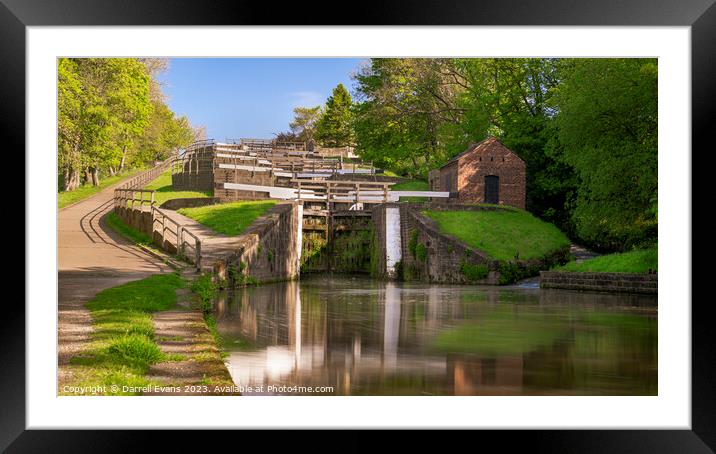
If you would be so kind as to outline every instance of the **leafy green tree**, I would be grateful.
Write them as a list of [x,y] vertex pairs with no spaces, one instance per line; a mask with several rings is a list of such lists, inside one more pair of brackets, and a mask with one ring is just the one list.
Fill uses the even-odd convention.
[[462,89],[449,74],[453,64],[453,60],[441,59],[373,59],[355,76],[359,104],[355,109],[354,126],[357,148],[362,157],[373,161],[378,165],[412,176],[426,175],[429,170],[447,159],[444,143],[446,137],[455,132],[454,126],[461,121],[462,108],[456,105],[456,95]]
[[132,154],[132,163],[139,164],[149,161],[163,160],[176,153],[180,148],[184,148],[192,142],[194,134],[191,125],[186,117],[178,117],[160,100],[154,100],[152,113],[149,119],[149,123],[143,134],[137,139],[136,148]]
[[[494,59],[461,59],[456,62],[456,70],[467,89],[462,94],[459,102],[465,109],[465,114],[460,126],[463,130],[463,137],[472,142],[481,140],[488,135],[494,135],[524,160],[527,168],[526,201],[527,209],[540,217],[556,224],[569,233],[573,232],[572,221],[567,209],[576,188],[576,179],[572,168],[560,159],[561,148],[554,142],[555,132],[553,126],[556,109],[550,102],[550,93],[559,85],[558,63],[557,59],[518,58]],[[451,153],[462,151],[467,144],[458,142],[446,144]]]
[[82,85],[78,71],[77,65],[72,59],[62,58],[58,60],[58,162],[61,178],[61,186],[64,191],[72,190],[80,185],[80,171],[82,163],[81,148],[82,133],[81,125],[84,103]]
[[323,145],[329,147],[334,147],[351,146],[354,142],[352,100],[348,91],[342,84],[338,84],[327,101],[322,115],[317,123],[315,137]]
[[166,106],[159,83],[153,78],[167,67],[167,61],[162,59],[108,58],[89,58],[73,59],[63,58],[58,60],[58,170],[62,190],[72,190],[80,185],[83,175],[85,183],[99,184],[100,171],[112,174],[128,166],[138,166],[149,160],[162,159],[177,148],[185,146],[193,139],[195,132],[186,117],[176,118],[173,112]]
[[309,142],[309,141],[313,140],[317,123],[321,115],[321,106],[316,106],[314,107],[298,107],[294,108],[294,120],[289,125],[292,132],[301,141]]
[[575,169],[579,178],[579,185],[573,215],[578,235],[600,248],[623,249],[656,241],[658,105],[657,63],[656,59],[574,59],[561,61],[561,82],[554,92],[554,102],[558,112],[556,119],[559,142],[563,150],[563,160]]

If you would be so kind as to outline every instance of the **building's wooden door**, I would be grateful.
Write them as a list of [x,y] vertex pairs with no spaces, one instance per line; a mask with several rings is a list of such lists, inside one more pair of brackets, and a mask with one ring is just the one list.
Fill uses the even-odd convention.
[[484,202],[492,204],[499,204],[499,176],[489,175],[485,177],[485,187]]

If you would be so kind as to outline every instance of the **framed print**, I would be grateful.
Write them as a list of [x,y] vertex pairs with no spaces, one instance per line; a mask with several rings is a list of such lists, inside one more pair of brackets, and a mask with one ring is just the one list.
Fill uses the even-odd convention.
[[[711,345],[705,299],[692,298],[692,157],[713,122],[715,8],[710,1],[645,5],[637,1],[599,6],[553,2],[523,5],[500,2],[443,7],[439,2],[360,11],[337,21],[318,19],[310,9],[278,13],[263,5],[202,9],[191,3],[144,2],[136,10],[119,3],[78,1],[63,5],[2,0],[3,113],[8,149],[26,149],[26,311],[8,304],[5,330],[2,447],[14,452],[45,448],[76,451],[78,441],[129,450],[133,441],[116,429],[479,429],[496,441],[504,429],[516,430],[533,449],[567,446],[570,451],[712,452],[716,439]],[[190,435],[175,431],[178,444]]]

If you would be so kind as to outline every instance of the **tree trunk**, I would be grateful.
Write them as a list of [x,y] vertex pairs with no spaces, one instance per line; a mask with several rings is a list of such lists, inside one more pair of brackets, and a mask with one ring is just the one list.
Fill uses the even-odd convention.
[[123,151],[122,158],[120,163],[119,170],[120,172],[124,170],[126,157],[127,147],[125,144],[123,147]]
[[61,184],[58,186],[63,188],[63,190],[66,190],[68,182],[70,176],[68,167],[64,167],[62,171],[61,180]]
[[99,186],[99,180],[98,169],[95,167],[93,167],[92,169],[91,167],[92,184],[95,186]]
[[84,171],[84,182],[85,184],[89,184],[90,183],[92,179],[91,174],[91,170],[88,166]]
[[71,191],[75,189],[79,186],[79,180],[80,176],[79,172],[75,169],[66,169],[65,174],[66,176],[63,183],[63,187],[64,191]]

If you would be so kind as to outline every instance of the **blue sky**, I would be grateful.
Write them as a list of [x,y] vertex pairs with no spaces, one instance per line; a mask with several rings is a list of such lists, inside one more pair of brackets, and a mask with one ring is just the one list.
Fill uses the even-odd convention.
[[337,84],[342,83],[352,92],[352,75],[360,66],[362,59],[320,58],[316,59],[290,58],[261,58],[257,59],[241,58],[175,58],[170,60],[169,68],[160,78],[170,108],[179,115],[186,115],[194,125],[204,125],[207,129],[207,137],[222,141],[227,138],[271,138],[276,133],[288,130],[288,124],[293,118],[292,109],[297,106],[314,106],[323,103]]

